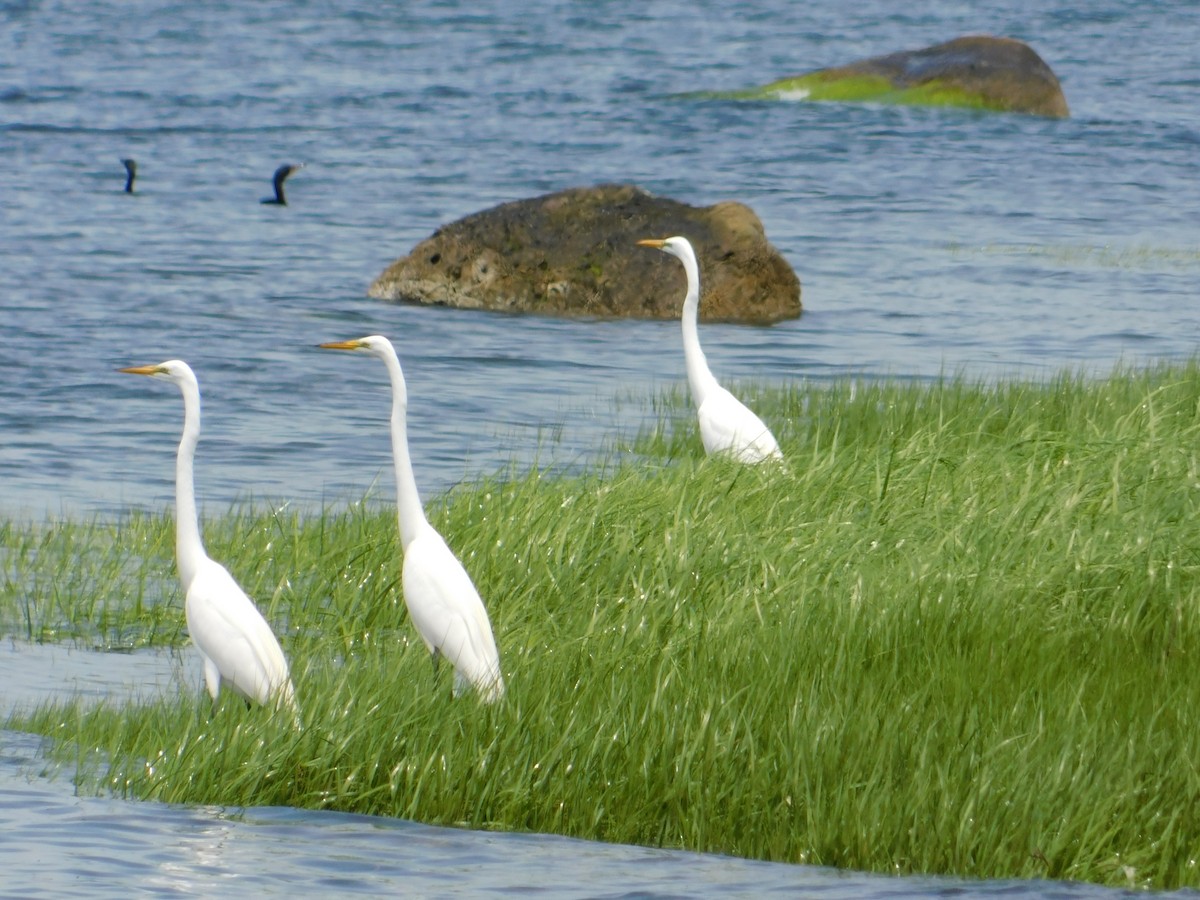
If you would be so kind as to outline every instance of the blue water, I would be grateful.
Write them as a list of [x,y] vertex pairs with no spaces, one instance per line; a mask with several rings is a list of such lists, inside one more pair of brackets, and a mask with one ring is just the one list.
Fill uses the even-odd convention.
[[[769,328],[709,325],[700,334],[715,373],[727,382],[809,383],[850,376],[1011,378],[1191,356],[1200,333],[1200,9],[1195,3],[0,3],[0,516],[39,519],[165,508],[182,410],[171,387],[114,373],[117,367],[184,357],[198,372],[206,404],[197,475],[202,504],[211,512],[243,499],[308,507],[392,494],[382,367],[312,345],[377,332],[391,335],[408,373],[416,473],[426,497],[510,462],[575,466],[602,455],[620,431],[637,428],[649,397],[684,380],[677,323],[556,320],[385,304],[364,297],[367,284],[395,258],[445,223],[492,205],[576,185],[620,180],[699,206],[733,198],[751,205],[804,284],[801,319]],[[1027,39],[1060,76],[1073,116],[1064,121],[923,108],[678,100],[975,32]],[[366,854],[411,836],[399,825],[271,811],[234,817],[102,801],[141,829],[227,828],[237,839],[298,827],[302,847],[323,851],[329,830],[360,829]],[[86,655],[29,665],[32,677],[70,690]],[[37,826],[76,832],[82,803],[58,792]],[[784,867],[795,893],[848,890],[841,876]],[[287,187],[291,206],[260,206],[280,162],[306,162]],[[396,891],[406,875],[354,856],[347,868],[378,865],[374,889]],[[882,880],[888,896],[943,891],[940,883]],[[112,893],[143,878],[141,860],[113,873]],[[122,156],[139,160],[137,194],[123,194]],[[691,881],[644,889],[653,896],[693,892]]]

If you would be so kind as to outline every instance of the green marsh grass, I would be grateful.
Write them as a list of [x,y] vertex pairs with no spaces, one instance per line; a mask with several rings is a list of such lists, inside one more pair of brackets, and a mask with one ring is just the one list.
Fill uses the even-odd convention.
[[172,525],[158,517],[134,514],[114,523],[95,520],[83,522],[49,522],[39,525],[0,521],[0,632],[32,641],[71,641],[108,648],[120,648],[177,642],[181,636],[175,617],[156,602],[172,575],[154,567],[163,554],[173,552]]
[[[1100,380],[1067,373],[1044,383],[854,382],[740,391],[775,429],[788,466],[745,468],[704,458],[682,393],[660,400],[660,418],[593,473],[571,476],[513,472],[461,487],[429,504],[430,517],[463,559],[489,606],[510,693],[494,708],[451,696],[451,672],[435,672],[402,607],[393,512],[361,505],[310,515],[239,510],[205,524],[211,554],[225,561],[283,635],[306,725],[225,699],[214,711],[202,691],[121,708],[60,703],[15,715],[8,725],[53,736],[68,761],[89,749],[80,784],[130,797],[231,805],[282,804],[399,816],[433,823],[544,832],[885,872],[940,872],[985,877],[1048,877],[1163,888],[1200,884],[1200,686],[1199,365],[1188,363],[1118,371]],[[167,519],[139,523],[160,538],[125,551],[143,561],[145,584],[173,571]],[[24,532],[4,530],[10,585],[46,579],[40,554],[14,554]],[[177,595],[157,602],[181,618]]]

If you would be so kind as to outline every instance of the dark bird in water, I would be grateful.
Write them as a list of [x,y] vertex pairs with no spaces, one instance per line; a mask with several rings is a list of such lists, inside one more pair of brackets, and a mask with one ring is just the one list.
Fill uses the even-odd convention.
[[303,163],[295,165],[289,164],[282,165],[274,172],[273,180],[275,197],[271,198],[266,198],[260,201],[262,204],[283,205],[287,205],[287,202],[284,191],[284,183],[289,176],[295,171],[304,167]]
[[121,160],[127,172],[127,177],[124,189],[125,193],[133,193],[133,189],[137,171],[137,164],[135,160],[130,158],[126,158]]

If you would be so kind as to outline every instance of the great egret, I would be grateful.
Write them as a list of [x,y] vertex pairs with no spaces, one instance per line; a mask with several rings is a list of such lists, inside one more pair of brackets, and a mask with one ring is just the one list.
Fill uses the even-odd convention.
[[439,654],[449,660],[455,671],[455,694],[472,685],[486,703],[500,699],[505,691],[497,649],[488,615],[471,578],[440,535],[427,520],[420,501],[409,450],[406,419],[407,391],[402,369],[392,344],[383,336],[374,335],[358,339],[320,344],[320,348],[364,352],[382,360],[389,373],[392,389],[391,434],[393,448],[400,538],[403,552],[402,581],[404,598],[412,621],[437,665]]
[[701,439],[708,455],[724,454],[744,463],[754,464],[769,460],[782,460],[782,454],[774,437],[760,418],[719,384],[709,368],[699,342],[697,327],[700,287],[698,263],[692,245],[685,237],[676,236],[665,239],[650,239],[638,241],[639,245],[658,249],[679,259],[683,264],[687,281],[687,289],[682,312],[683,342],[688,379],[693,400],[697,410]]
[[273,177],[274,197],[262,199],[261,204],[278,205],[287,205],[284,189],[284,183],[291,174],[306,165],[302,164],[285,164],[278,167],[274,173]]
[[172,382],[180,388],[184,403],[184,426],[178,450],[176,470],[176,555],[178,572],[185,595],[185,613],[190,636],[203,657],[205,681],[212,700],[216,701],[222,681],[245,698],[263,705],[286,706],[299,717],[286,659],[268,623],[227,570],[206,554],[201,537],[195,499],[193,471],[195,450],[200,434],[201,404],[198,382],[191,368],[183,361],[171,360],[157,364],[119,369],[124,373],[150,376]]
[[134,193],[134,184],[137,172],[137,165],[136,160],[129,158],[125,158],[121,160],[127,174],[124,192],[129,193]]

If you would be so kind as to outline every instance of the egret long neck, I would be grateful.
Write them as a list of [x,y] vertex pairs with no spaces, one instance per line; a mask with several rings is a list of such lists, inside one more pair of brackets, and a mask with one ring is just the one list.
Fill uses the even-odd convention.
[[194,486],[194,456],[200,433],[201,421],[200,394],[196,384],[181,384],[185,411],[183,432],[178,449],[176,472],[176,543],[177,565],[181,582],[186,593],[205,555],[200,533]]
[[391,431],[397,492],[397,507],[401,544],[406,549],[419,532],[420,528],[426,521],[419,495],[410,455],[406,426],[407,398],[406,383],[398,360],[394,354],[384,358],[391,379],[393,399],[391,417]]
[[700,289],[698,263],[692,254],[686,254],[680,257],[684,267],[687,279],[687,293],[684,301],[682,315],[682,330],[687,374],[694,403],[698,409],[711,390],[717,383],[710,370],[699,342],[697,325]]

